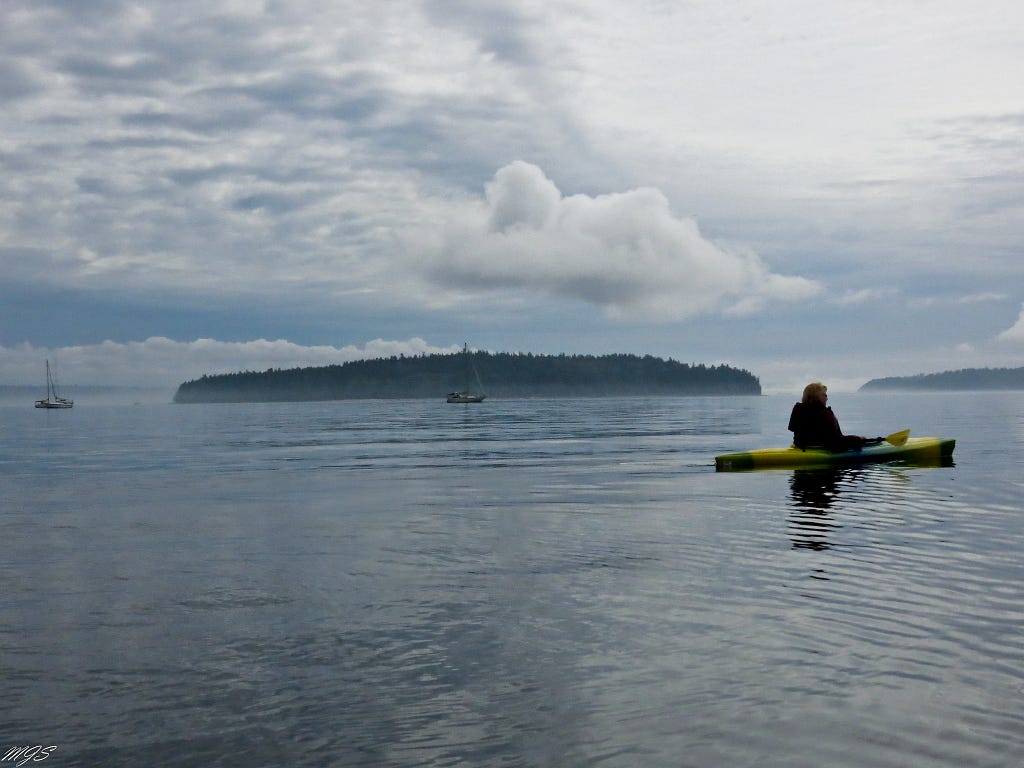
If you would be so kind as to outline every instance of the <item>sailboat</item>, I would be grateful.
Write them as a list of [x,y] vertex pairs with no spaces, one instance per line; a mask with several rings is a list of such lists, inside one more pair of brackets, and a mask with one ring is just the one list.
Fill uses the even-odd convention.
[[47,398],[35,401],[35,408],[54,409],[68,409],[73,407],[73,400],[58,396],[51,372],[48,360],[47,359],[46,364],[47,390]]
[[[468,387],[463,391],[455,391],[448,394],[446,400],[447,403],[478,403],[483,402],[486,396],[482,392],[478,394],[469,393]],[[468,343],[464,343],[463,353],[467,363],[467,379],[469,367],[472,369],[477,381],[478,388],[482,391],[483,387],[480,381],[479,375],[469,357],[468,347]]]

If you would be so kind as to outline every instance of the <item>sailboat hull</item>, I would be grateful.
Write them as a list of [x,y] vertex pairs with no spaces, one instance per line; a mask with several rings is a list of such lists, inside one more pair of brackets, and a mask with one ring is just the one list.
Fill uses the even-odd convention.
[[54,409],[69,409],[73,407],[73,401],[61,399],[57,401],[49,400],[40,400],[35,402],[35,408]]
[[446,403],[479,403],[484,401],[486,396],[484,395],[471,395],[454,394],[447,396]]

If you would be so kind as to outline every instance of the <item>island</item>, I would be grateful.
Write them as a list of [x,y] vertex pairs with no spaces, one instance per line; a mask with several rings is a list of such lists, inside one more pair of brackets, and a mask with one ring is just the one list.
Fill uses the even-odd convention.
[[991,390],[1024,390],[1024,368],[972,368],[903,377],[889,377],[870,380],[861,387],[859,391],[905,390],[910,391],[968,391]]
[[180,384],[173,399],[178,403],[280,402],[367,399],[444,398],[447,393],[471,385],[482,388],[488,397],[579,397],[645,395],[761,395],[760,380],[749,372],[726,365],[683,364],[674,360],[628,354],[592,355],[537,355],[529,353],[497,353],[477,352],[394,357],[353,361],[338,365],[209,375]]

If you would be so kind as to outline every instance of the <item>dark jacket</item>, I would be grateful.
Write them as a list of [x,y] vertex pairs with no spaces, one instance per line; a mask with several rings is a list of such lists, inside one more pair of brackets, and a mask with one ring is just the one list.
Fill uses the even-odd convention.
[[788,429],[794,433],[794,444],[799,448],[820,447],[835,451],[858,450],[863,446],[864,438],[857,436],[844,436],[837,419],[831,408],[818,402],[806,403],[799,402],[794,405],[789,422]]

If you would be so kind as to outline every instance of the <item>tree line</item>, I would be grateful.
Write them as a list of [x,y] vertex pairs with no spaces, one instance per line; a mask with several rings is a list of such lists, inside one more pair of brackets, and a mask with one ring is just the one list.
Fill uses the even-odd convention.
[[724,365],[684,364],[671,359],[626,354],[594,355],[537,355],[530,353],[497,353],[479,352],[394,357],[354,361],[338,365],[206,375],[180,384],[173,400],[180,403],[225,402],[304,401],[379,398],[435,398],[455,390],[481,390],[490,397],[656,395],[758,395],[761,391],[759,380],[748,371]]
[[1024,390],[1024,368],[972,368],[903,377],[889,377],[870,380],[861,387],[861,391],[902,389],[907,390],[960,391],[985,390]]

